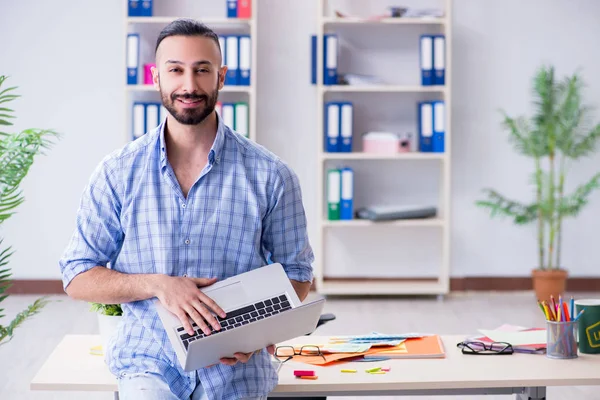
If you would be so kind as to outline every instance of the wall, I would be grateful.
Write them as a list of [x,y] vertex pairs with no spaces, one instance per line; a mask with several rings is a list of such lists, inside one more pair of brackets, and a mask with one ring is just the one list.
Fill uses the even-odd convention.
[[[529,160],[515,154],[507,141],[507,133],[501,129],[499,108],[516,115],[530,111],[530,84],[533,73],[542,63],[554,63],[559,74],[571,73],[580,67],[589,88],[585,97],[592,105],[600,105],[600,76],[594,72],[600,60],[594,49],[600,28],[593,18],[600,13],[600,3],[589,0],[578,2],[578,8],[563,0],[521,2],[516,0],[490,1],[454,0],[454,50],[453,101],[452,276],[495,275],[526,276],[536,262],[534,227],[516,228],[509,221],[491,220],[473,205],[483,187],[490,186],[513,198],[528,199],[531,191],[527,181],[533,167]],[[24,0],[5,8],[0,16],[0,37],[4,37],[0,63],[0,73],[10,75],[10,84],[19,86],[21,97],[14,105],[18,115],[17,128],[48,127],[64,133],[62,139],[46,156],[37,159],[23,185],[26,201],[3,227],[0,234],[15,251],[11,264],[16,279],[59,279],[57,262],[72,232],[79,196],[93,169],[105,154],[123,143],[124,112],[122,79],[124,56],[123,4],[117,1],[95,2]],[[320,141],[316,131],[315,89],[309,85],[309,35],[316,30],[316,3],[285,0],[259,0],[259,35],[258,140],[285,159],[297,172],[302,183],[311,237],[315,237],[316,202],[314,182],[317,161],[314,153]],[[600,276],[600,270],[591,253],[596,240],[592,230],[600,216],[600,192],[578,220],[565,222],[564,263],[575,276]],[[600,155],[572,166],[567,186],[571,188],[596,171]]]

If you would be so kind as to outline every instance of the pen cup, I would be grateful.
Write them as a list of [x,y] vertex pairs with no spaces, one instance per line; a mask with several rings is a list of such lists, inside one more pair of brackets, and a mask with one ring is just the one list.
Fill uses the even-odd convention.
[[546,356],[550,358],[559,359],[570,359],[578,357],[578,351],[577,342],[575,334],[576,321],[570,321],[564,322],[558,321],[547,321],[547,349]]

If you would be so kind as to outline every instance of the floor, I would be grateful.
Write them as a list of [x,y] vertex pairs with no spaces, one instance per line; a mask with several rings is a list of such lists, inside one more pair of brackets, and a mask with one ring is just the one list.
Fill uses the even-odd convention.
[[[531,294],[526,292],[512,293],[480,293],[454,294],[441,299],[427,297],[405,298],[328,298],[325,311],[336,314],[337,319],[319,328],[318,333],[322,335],[335,334],[360,334],[372,331],[389,332],[436,332],[448,334],[474,333],[479,328],[492,328],[504,323],[528,326],[543,324],[543,317]],[[29,320],[15,331],[15,335],[11,341],[0,346],[0,400],[53,399],[84,399],[88,400],[113,399],[110,393],[49,392],[29,390],[29,383],[48,355],[65,334],[72,333],[83,334],[98,333],[96,315],[89,311],[88,304],[71,300],[65,296],[51,296],[52,301],[40,314]],[[600,400],[600,387],[561,387],[548,389],[548,399]],[[1,303],[6,315],[0,322],[4,323],[28,306],[37,297],[12,295]],[[463,396],[457,397],[410,397],[410,399],[454,399],[458,398],[496,400],[514,398],[510,396]],[[576,298],[592,296],[597,298],[600,293],[585,294],[577,293]],[[351,397],[336,397],[347,400]]]

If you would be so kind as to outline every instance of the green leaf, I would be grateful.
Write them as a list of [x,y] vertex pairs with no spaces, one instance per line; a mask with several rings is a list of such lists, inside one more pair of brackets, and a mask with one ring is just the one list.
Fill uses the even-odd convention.
[[477,201],[476,205],[489,210],[491,217],[509,217],[513,219],[514,223],[521,225],[527,224],[535,220],[537,216],[537,212],[538,208],[537,204],[528,205],[512,200],[506,198],[493,190],[487,189],[483,192],[487,194],[488,199]]

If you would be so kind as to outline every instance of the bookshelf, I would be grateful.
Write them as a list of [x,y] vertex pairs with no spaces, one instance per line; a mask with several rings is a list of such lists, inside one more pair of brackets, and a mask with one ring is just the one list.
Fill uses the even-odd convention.
[[[450,259],[451,117],[452,31],[452,0],[409,1],[402,3],[417,8],[437,7],[443,9],[445,16],[438,18],[386,18],[378,20],[350,17],[339,18],[331,11],[336,7],[362,8],[367,16],[382,1],[364,2],[349,0],[317,0],[316,63],[316,97],[318,134],[317,163],[317,234],[315,244],[315,285],[318,292],[324,295],[442,295],[449,292]],[[332,168],[342,168],[347,166],[353,169],[354,210],[378,202],[378,190],[391,190],[388,200],[406,198],[419,202],[423,197],[411,197],[410,182],[416,185],[418,191],[426,187],[430,189],[428,199],[439,208],[435,218],[375,222],[360,219],[344,220],[327,220],[327,171]],[[359,135],[369,130],[387,130],[381,127],[387,115],[393,115],[405,124],[414,125],[410,130],[417,135],[417,102],[428,100],[443,100],[445,104],[445,133],[443,153],[424,153],[416,151],[390,154],[363,153]],[[354,62],[354,67],[363,70],[358,72],[346,69],[350,51],[362,52],[365,60],[375,53],[370,48],[373,44],[381,53],[386,51],[382,38],[396,37],[394,44],[399,52],[413,50],[411,62],[401,59],[397,74],[408,76],[396,82],[365,86],[323,85],[323,35],[335,32],[338,36],[338,72],[370,73],[365,62]],[[353,151],[345,153],[326,152],[324,148],[325,126],[325,104],[329,101],[351,101],[353,105]],[[419,42],[413,39],[424,33],[445,34],[445,86],[422,86],[420,80],[419,55]],[[435,254],[432,261],[421,262],[421,253]],[[374,110],[380,104],[387,104],[387,110]],[[377,65],[374,75],[383,70]],[[393,107],[400,111],[394,115]],[[347,44],[349,49],[340,50]]]
[[[248,104],[248,139],[257,141],[256,119],[257,55],[257,0],[251,1],[251,18],[227,18],[227,0],[214,1],[204,0],[193,2],[182,0],[153,0],[153,9],[152,16],[145,17],[129,16],[128,1],[124,1],[125,42],[129,33],[140,33],[140,48],[138,72],[138,84],[132,85],[127,83],[124,66],[123,72],[125,99],[125,141],[132,140],[133,113],[132,109],[134,102],[160,102],[160,96],[157,90],[150,84],[144,84],[144,63],[154,63],[154,46],[159,33],[166,25],[175,20],[182,17],[195,19],[205,24],[216,32],[219,36],[226,35],[249,35],[251,40],[250,51],[250,85],[226,85],[219,91],[219,101],[223,103],[231,103],[244,102]],[[125,44],[125,57],[128,48]]]

